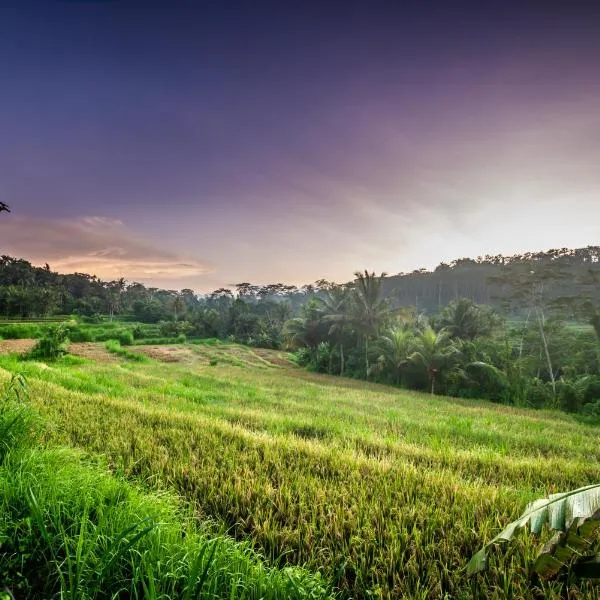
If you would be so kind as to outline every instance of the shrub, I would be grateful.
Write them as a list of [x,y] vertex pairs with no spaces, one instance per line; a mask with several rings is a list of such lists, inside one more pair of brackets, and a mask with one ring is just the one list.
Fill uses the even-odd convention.
[[567,412],[577,412],[581,409],[587,386],[587,378],[584,377],[577,380],[561,381],[559,388],[558,397],[561,409]]
[[597,418],[600,418],[600,399],[590,402],[584,405],[581,411],[584,415]]
[[12,324],[0,325],[0,335],[5,339],[27,339],[32,338],[36,339],[41,337],[43,333],[43,329],[39,325],[23,323],[24,324]]
[[45,334],[27,356],[29,358],[51,360],[58,359],[67,353],[68,336],[67,328],[62,324],[57,326],[52,326],[47,329]]
[[87,316],[85,315],[81,317],[82,322],[87,323],[94,324],[98,324],[102,323],[103,319],[102,315],[98,313],[94,313],[94,314]]
[[187,339],[185,334],[184,333],[180,333],[177,337],[176,339],[176,343],[185,343]]
[[549,407],[553,405],[553,394],[550,385],[537,378],[533,378],[526,392],[526,402],[531,406],[536,408]]
[[132,329],[132,334],[135,340],[144,338],[144,329],[142,325],[140,324],[136,324]]
[[313,360],[313,356],[311,350],[306,347],[300,347],[293,355],[293,360],[300,366],[309,366]]
[[120,344],[124,346],[132,345],[134,341],[134,337],[132,331],[127,329],[125,329],[118,332],[117,337]]
[[69,327],[68,332],[68,336],[70,340],[74,342],[90,342],[95,341],[93,334],[91,330],[80,327]]

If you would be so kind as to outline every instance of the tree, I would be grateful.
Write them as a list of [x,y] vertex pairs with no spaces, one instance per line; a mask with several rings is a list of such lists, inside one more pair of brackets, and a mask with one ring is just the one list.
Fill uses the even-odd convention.
[[177,322],[180,316],[185,312],[186,306],[185,302],[182,296],[178,292],[174,292],[170,303],[173,311],[174,319]]
[[125,288],[126,282],[124,278],[119,278],[118,280],[114,280],[106,284],[107,298],[110,319],[112,322],[115,312],[119,311],[121,304],[121,297]]
[[367,378],[370,370],[369,363],[369,341],[378,334],[381,327],[389,313],[388,301],[382,297],[382,281],[386,276],[385,272],[378,276],[365,270],[363,273],[356,271],[355,278],[350,304],[350,310],[351,320],[355,328],[362,336],[364,340],[365,360]]
[[489,334],[498,323],[498,319],[490,309],[476,304],[470,299],[464,298],[458,298],[445,307],[436,322],[437,326],[441,329],[446,329],[452,338],[467,340],[472,340],[480,336]]
[[286,325],[286,333],[289,339],[295,344],[303,345],[309,348],[314,359],[316,356],[319,343],[325,340],[326,336],[326,328],[321,317],[317,300],[314,297],[302,306],[299,316],[288,321]]
[[450,357],[457,354],[457,350],[452,341],[449,334],[446,330],[441,330],[437,332],[429,326],[418,333],[416,339],[416,346],[417,350],[411,354],[410,360],[421,364],[426,368],[429,381],[431,394],[435,394],[435,386],[437,378],[441,370],[445,365]]
[[351,321],[351,317],[349,313],[351,294],[351,290],[346,286],[332,284],[327,290],[323,296],[317,298],[320,313],[325,324],[329,325],[328,334],[332,341],[340,349],[340,375],[344,375],[345,364],[344,341],[349,332]]
[[403,368],[409,363],[415,343],[415,336],[409,327],[395,327],[390,329],[378,340],[378,344],[381,351],[384,363],[390,367],[396,384],[400,384],[401,376]]

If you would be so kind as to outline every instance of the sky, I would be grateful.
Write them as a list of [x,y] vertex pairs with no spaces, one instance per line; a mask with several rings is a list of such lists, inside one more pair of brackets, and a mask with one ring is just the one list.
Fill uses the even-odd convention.
[[322,278],[346,282],[358,268],[397,273],[462,257],[600,244],[600,6],[591,1],[371,1],[249,0],[42,2],[8,0],[0,4],[0,200],[11,205],[12,215],[0,214],[0,253],[24,258],[62,272],[89,272],[106,279],[121,277],[171,289],[190,288],[203,292],[241,282],[302,284]]

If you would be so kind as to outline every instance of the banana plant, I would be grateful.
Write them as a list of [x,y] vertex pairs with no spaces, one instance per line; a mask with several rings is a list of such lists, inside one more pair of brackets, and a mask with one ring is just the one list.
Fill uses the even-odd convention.
[[529,504],[519,519],[510,523],[494,538],[472,557],[467,566],[467,572],[470,576],[486,569],[489,549],[499,543],[510,541],[520,529],[528,527],[533,534],[540,534],[545,524],[556,533],[543,547],[533,566],[534,571],[542,578],[549,579],[567,571],[581,578],[600,578],[600,554],[593,554],[593,544],[600,529],[600,484],[594,484],[568,492],[551,495],[547,498],[539,499]]

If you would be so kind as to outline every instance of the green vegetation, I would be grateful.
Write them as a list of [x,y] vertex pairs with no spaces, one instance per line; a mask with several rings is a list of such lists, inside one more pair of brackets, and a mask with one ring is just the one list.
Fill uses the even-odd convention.
[[47,328],[44,332],[43,336],[29,354],[28,357],[34,359],[38,359],[55,360],[65,355],[67,351],[68,338],[67,335],[67,329],[62,325],[54,325]]
[[535,562],[534,569],[537,574],[547,579],[556,577],[560,573],[571,573],[577,577],[593,579],[600,579],[600,554],[594,554],[600,522],[600,483],[564,493],[553,494],[546,498],[536,500],[529,505],[519,519],[510,523],[493,539],[474,555],[468,565],[469,575],[485,570],[489,548],[495,544],[510,541],[520,529],[529,527],[532,533],[540,534],[546,524],[556,532],[550,541],[545,545]]
[[[63,359],[50,363],[24,362],[13,356],[0,357],[0,366],[10,372],[24,371],[29,381],[32,404],[50,425],[43,438],[48,444],[67,444],[104,455],[112,472],[160,492],[172,488],[196,516],[240,540],[247,540],[274,567],[296,565],[322,572],[326,579],[355,597],[404,598],[558,598],[567,593],[580,598],[596,598],[594,587],[567,579],[531,583],[527,569],[539,551],[536,539],[517,537],[508,554],[491,553],[488,571],[469,580],[465,567],[470,557],[536,497],[556,489],[570,489],[599,482],[597,430],[568,414],[544,410],[533,411],[468,399],[453,399],[312,373],[290,366],[284,354],[214,341],[172,347],[179,362],[131,362],[118,356],[110,362]],[[147,514],[133,503],[106,536],[114,536]],[[54,482],[42,479],[35,500],[58,493]],[[84,508],[86,500],[75,494],[71,501]],[[77,512],[75,531],[80,532],[81,512]],[[159,568],[150,559],[143,568]]]
[[108,340],[105,345],[106,349],[110,352],[121,356],[129,360],[132,360],[138,362],[143,362],[148,361],[146,357],[138,352],[134,352],[122,347],[118,340]]
[[0,568],[0,581],[6,598],[44,598],[58,597],[70,599],[139,598],[149,599],[210,598],[250,599],[325,598],[329,595],[321,579],[297,568],[276,569],[266,568],[248,544],[236,543],[226,536],[215,532],[214,525],[199,526],[191,513],[182,509],[169,494],[142,492],[121,478],[110,474],[103,463],[74,450],[40,446],[42,432],[25,400],[25,387],[22,379],[14,378],[0,393]]
[[[206,594],[221,597],[286,597],[322,597],[326,579],[342,598],[596,598],[598,591],[562,567],[575,542],[593,553],[596,540],[564,520],[562,532],[540,556],[535,538],[520,536],[505,554],[487,551],[489,540],[506,538],[515,515],[538,495],[598,484],[600,472],[596,425],[600,422],[600,247],[513,256],[462,259],[435,269],[391,276],[359,271],[352,282],[340,285],[323,280],[306,286],[236,284],[235,291],[223,288],[206,295],[150,288],[121,280],[106,282],[84,274],[62,275],[4,255],[0,260],[0,338],[26,340],[2,345],[27,351],[39,340],[26,357],[0,356],[0,367],[29,378],[33,405],[48,424],[34,449],[27,445],[29,416],[23,406],[0,411],[0,491],[6,489],[0,520],[0,573],[19,594],[41,597],[41,576],[62,597],[176,597]],[[487,571],[469,579],[464,565],[481,546],[489,563]],[[549,581],[530,576],[534,557],[543,556],[543,572],[553,576]],[[178,494],[181,504],[155,496],[166,491]],[[95,459],[62,449],[56,445],[78,447]],[[117,587],[111,588],[102,579],[109,570]],[[184,541],[177,538],[180,519],[187,534]],[[267,568],[248,550],[250,546],[265,559]],[[114,506],[106,497],[126,498]],[[247,545],[237,546],[224,532]],[[70,339],[73,355],[64,355]]]

